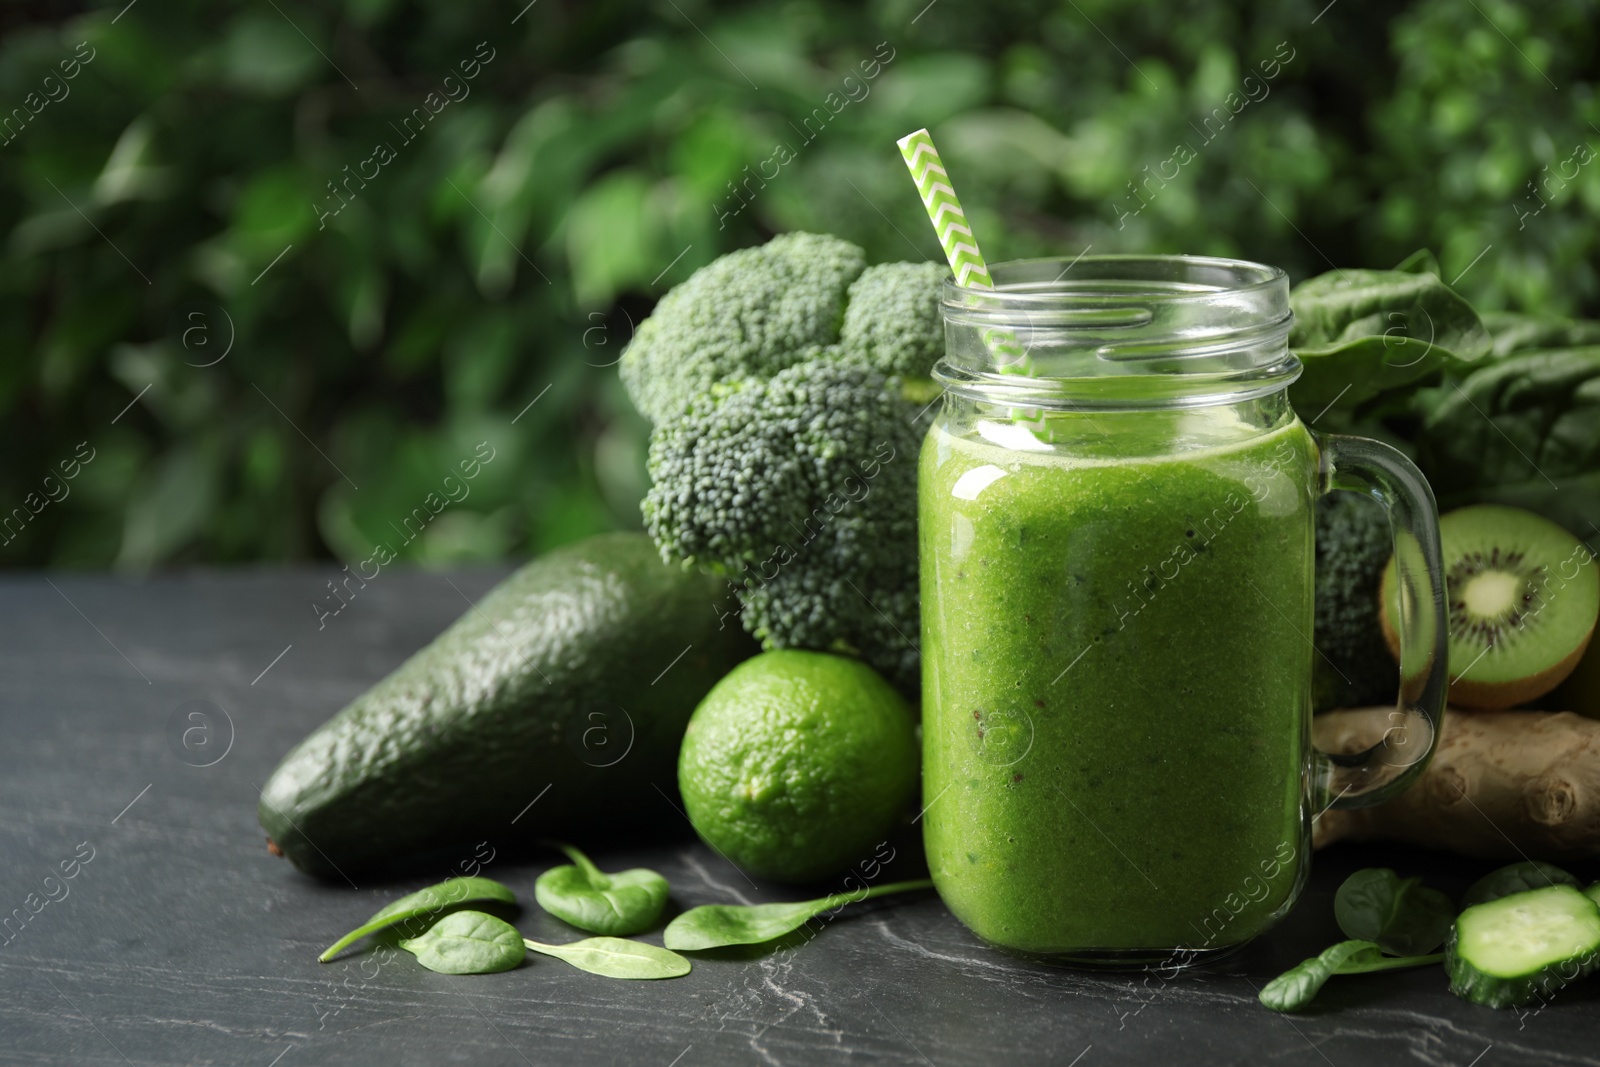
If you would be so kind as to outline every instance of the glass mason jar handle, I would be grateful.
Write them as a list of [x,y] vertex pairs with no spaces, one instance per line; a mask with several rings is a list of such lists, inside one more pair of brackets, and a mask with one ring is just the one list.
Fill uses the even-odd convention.
[[1401,655],[1399,697],[1383,737],[1363,752],[1347,754],[1316,752],[1316,808],[1359,808],[1383,803],[1407,788],[1423,771],[1436,746],[1448,686],[1447,623],[1441,553],[1434,496],[1424,476],[1403,454],[1386,444],[1360,437],[1314,434],[1321,452],[1321,494],[1340,489],[1359,491],[1379,501],[1386,510],[1393,536],[1400,592],[1398,630]]

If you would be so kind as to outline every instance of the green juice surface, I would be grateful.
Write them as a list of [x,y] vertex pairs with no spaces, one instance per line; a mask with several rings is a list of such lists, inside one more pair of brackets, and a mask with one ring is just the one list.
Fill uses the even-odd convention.
[[980,937],[1011,949],[1043,953],[1221,948],[1254,937],[1293,901],[1306,857],[1305,814],[1311,662],[1314,444],[1291,414],[1266,431],[1222,410],[1056,417],[1057,439],[1079,437],[1079,444],[1039,445],[1021,427],[998,420],[957,436],[937,424],[926,438],[920,462],[925,840],[932,877],[949,908]]

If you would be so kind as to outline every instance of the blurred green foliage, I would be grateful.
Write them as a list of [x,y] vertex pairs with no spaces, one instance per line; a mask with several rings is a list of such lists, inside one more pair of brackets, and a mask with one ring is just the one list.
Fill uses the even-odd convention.
[[0,417],[4,418],[0,564],[147,567],[176,562],[361,558],[385,540],[486,440],[496,456],[400,555],[429,562],[541,550],[605,527],[637,525],[645,427],[619,392],[613,360],[658,296],[720,253],[791,228],[836,232],[886,260],[940,255],[893,142],[919,125],[932,128],[990,259],[1085,250],[1222,253],[1282,264],[1299,278],[1338,266],[1387,266],[1425,245],[1479,307],[1594,314],[1600,306],[1600,165],[1571,163],[1578,144],[1600,145],[1600,2],[1220,2],[792,0],[746,6],[694,0],[550,0],[485,3],[118,1],[102,8],[42,1],[0,13],[0,228],[6,236],[0,284]]

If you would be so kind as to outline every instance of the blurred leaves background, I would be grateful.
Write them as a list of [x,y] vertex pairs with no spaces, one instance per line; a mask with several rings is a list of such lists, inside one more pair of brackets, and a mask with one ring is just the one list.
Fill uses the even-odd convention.
[[[1,565],[156,567],[175,563],[366,557],[380,540],[399,548],[399,525],[485,440],[496,456],[400,555],[425,563],[535,553],[604,528],[637,526],[646,428],[619,391],[613,362],[660,294],[720,253],[790,228],[832,231],[864,245],[875,260],[939,257],[893,140],[920,125],[932,128],[990,257],[1135,251],[1229,254],[1280,264],[1298,279],[1338,266],[1387,266],[1425,245],[1480,307],[1593,314],[1600,310],[1600,164],[1572,162],[1579,146],[1600,146],[1600,2],[1483,0],[1119,3],[1108,0],[788,0],[750,5],[674,0],[462,2],[121,0],[107,7],[34,1],[0,11],[0,333]],[[68,482],[64,473],[83,441],[94,457]],[[371,175],[379,142],[394,154]]]

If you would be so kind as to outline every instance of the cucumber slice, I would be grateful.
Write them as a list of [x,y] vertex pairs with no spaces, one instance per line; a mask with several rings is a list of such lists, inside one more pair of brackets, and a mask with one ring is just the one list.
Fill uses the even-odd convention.
[[1451,991],[1472,1002],[1497,1008],[1518,1006],[1560,988],[1593,970],[1600,961],[1600,905],[1576,887],[1561,885],[1515,893],[1465,910],[1459,915],[1445,952]]
[[1586,896],[1600,904],[1600,880],[1589,885],[1584,891]]

